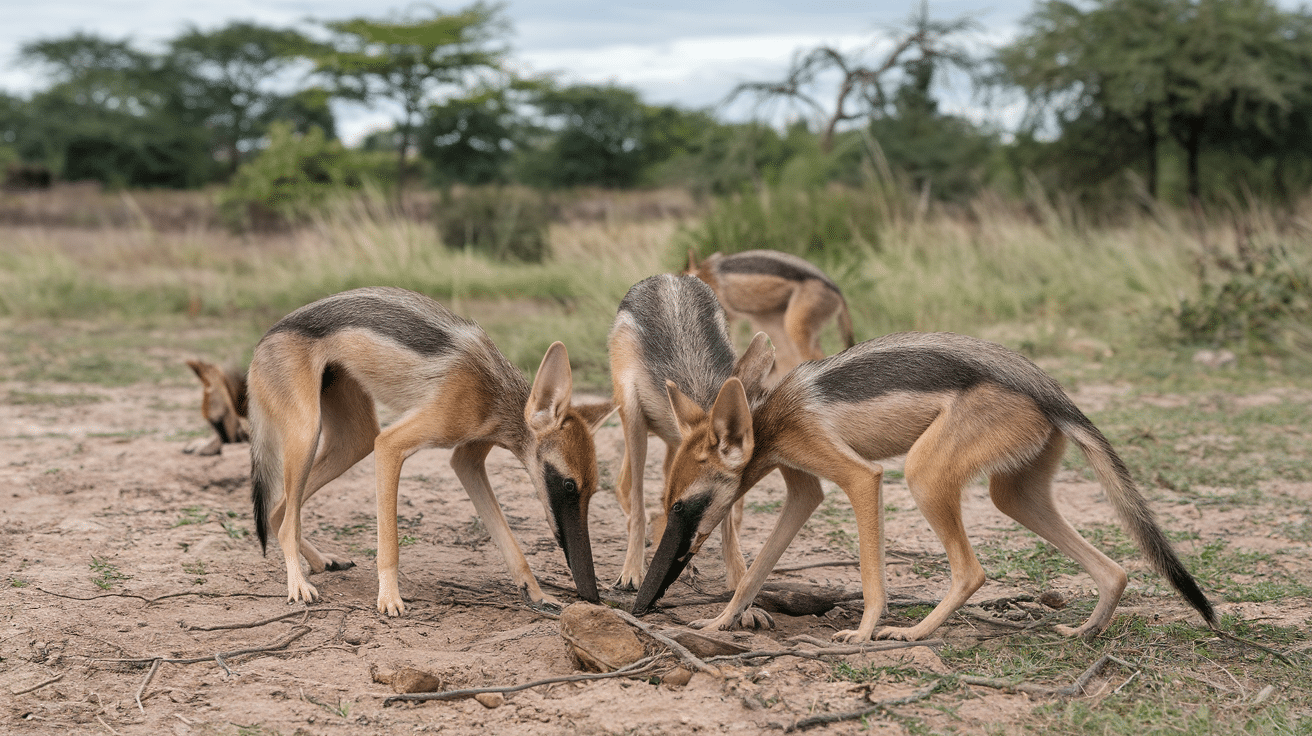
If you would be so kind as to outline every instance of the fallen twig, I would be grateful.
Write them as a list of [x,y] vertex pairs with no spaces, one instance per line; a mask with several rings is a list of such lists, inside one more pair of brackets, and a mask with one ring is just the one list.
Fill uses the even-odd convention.
[[658,632],[653,628],[625,611],[613,608],[612,611],[630,624],[638,628],[670,649],[694,669],[719,678],[722,674],[719,669],[711,666],[699,658],[678,642],[673,639]]
[[843,713],[825,714],[809,717],[796,722],[784,729],[785,733],[803,730],[815,726],[860,719],[877,711],[891,706],[905,704],[918,701],[928,697],[940,687],[943,681],[939,680],[927,687],[905,696],[877,701],[867,708],[860,710]]
[[1273,648],[1263,645],[1251,640],[1231,634],[1217,628],[1212,628],[1212,630],[1218,637],[1232,641],[1258,649],[1272,655],[1284,663],[1291,666],[1295,663],[1286,655]]
[[351,609],[342,607],[330,607],[312,608],[306,607],[280,615],[249,623],[227,624],[212,626],[192,626],[180,621],[180,627],[186,631],[211,631],[256,628],[272,623],[303,614],[307,615],[312,613],[323,612],[345,612],[349,613]]
[[120,736],[119,732],[118,732],[106,723],[103,719],[100,714],[96,714],[96,719],[100,724],[114,736]]
[[145,690],[154,677],[160,667],[161,661],[157,658],[152,664],[150,669],[146,677],[136,692],[135,696],[135,700],[141,713],[145,714],[144,706],[142,702],[142,695]]
[[776,567],[771,571],[775,573],[793,572],[810,569],[824,567],[840,567],[859,566],[859,560],[831,560],[813,563],[783,567]]
[[938,647],[944,644],[944,640],[926,640],[910,642],[897,641],[875,642],[842,646],[823,646],[812,649],[793,648],[780,650],[757,650],[737,654],[721,655],[707,658],[706,662],[768,658],[788,656],[811,659],[817,659],[827,656],[834,656],[917,647]]
[[64,672],[58,675],[37,684],[24,689],[15,691],[11,690],[11,693],[16,696],[33,692],[54,683],[59,682],[64,676]]
[[505,694],[550,684],[610,678],[636,674],[653,664],[657,660],[666,655],[663,653],[648,657],[613,671],[604,673],[588,673],[550,678],[514,686],[479,688],[428,693],[411,693],[390,696],[384,700],[384,706],[400,701],[458,700],[484,693],[500,693]]
[[130,658],[96,658],[91,661],[122,664],[143,664],[157,662],[171,664],[191,664],[210,661],[217,656],[226,658],[255,653],[273,652],[283,648],[311,631],[311,627],[305,626],[298,626],[282,638],[269,645],[219,653],[202,657],[188,658],[166,658],[152,657]]
[[1075,696],[1083,693],[1087,685],[1108,663],[1113,661],[1130,669],[1135,669],[1131,664],[1111,655],[1103,655],[1070,685],[1057,688],[1024,682],[1015,682],[969,675],[958,675],[957,680],[965,684],[1046,696]]
[[59,593],[36,587],[31,589],[53,596],[78,601],[90,601],[105,598],[114,597],[133,598],[143,601],[148,605],[165,599],[188,596],[194,596],[211,598],[230,597],[275,598],[282,597],[282,594],[261,594],[240,592],[236,593],[220,593],[201,591],[187,591],[167,594],[155,597],[147,597],[139,594],[125,593],[107,593],[84,597]]

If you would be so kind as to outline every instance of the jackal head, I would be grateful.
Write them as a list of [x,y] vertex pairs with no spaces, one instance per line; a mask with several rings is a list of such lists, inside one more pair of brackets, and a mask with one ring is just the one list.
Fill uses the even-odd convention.
[[564,553],[580,597],[591,602],[599,602],[588,527],[588,511],[591,498],[597,490],[598,470],[593,433],[613,411],[614,407],[609,401],[576,406],[571,404],[572,378],[567,351],[562,343],[556,341],[548,350],[538,370],[525,410],[525,420],[532,436],[531,448],[524,459],[534,487],[543,504],[549,524]]
[[214,364],[198,360],[186,360],[187,364],[202,382],[203,388],[201,407],[202,414],[215,430],[223,443],[243,442],[248,440],[247,432],[241,421],[245,418],[245,378],[239,374],[230,374]]
[[664,498],[666,517],[664,532],[635,600],[633,613],[645,613],[678,577],[711,533],[720,523],[738,498],[743,476],[755,448],[751,413],[743,383],[736,375],[729,378],[722,387],[709,413],[683,394],[673,382],[667,382],[667,392],[681,438],[667,477]]

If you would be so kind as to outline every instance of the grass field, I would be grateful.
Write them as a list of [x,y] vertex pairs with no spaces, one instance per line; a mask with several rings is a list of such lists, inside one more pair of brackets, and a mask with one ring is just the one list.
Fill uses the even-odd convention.
[[[953,713],[968,696],[960,675],[1057,686],[1071,683],[1098,655],[1113,654],[1115,690],[1096,697],[1037,701],[1020,724],[1032,733],[1312,733],[1312,421],[1312,362],[1302,344],[1230,343],[1237,360],[1219,369],[1192,360],[1203,344],[1180,337],[1180,303],[1207,297],[1208,264],[1244,259],[1244,249],[1276,242],[1299,269],[1312,262],[1312,221],[1306,211],[1281,218],[1258,212],[1199,231],[1186,216],[1165,212],[1130,217],[1120,227],[1090,228],[1052,209],[978,204],[968,216],[886,217],[866,240],[824,262],[851,302],[858,340],[902,329],[959,331],[993,339],[1024,352],[1059,379],[1117,447],[1157,508],[1168,514],[1207,514],[1209,529],[1174,539],[1215,600],[1232,604],[1224,628],[1287,655],[1219,640],[1194,625],[1154,621],[1152,609],[1172,595],[1157,578],[1133,569],[1127,614],[1094,643],[1072,642],[1040,630],[949,645],[940,653],[951,674],[885,667],[867,671],[838,664],[827,675],[834,680],[940,686],[931,702],[940,716],[880,714],[911,734],[953,730]],[[0,403],[67,407],[98,402],[97,387],[191,384],[182,356],[243,365],[262,332],[292,308],[343,289],[384,283],[418,290],[479,321],[513,362],[531,372],[552,340],[564,340],[582,387],[608,391],[605,339],[617,303],[631,284],[652,273],[678,269],[706,211],[674,217],[618,216],[560,221],[549,231],[553,257],[542,266],[501,263],[443,248],[432,225],[358,205],[294,231],[240,236],[207,226],[156,229],[143,220],[90,227],[38,224],[0,226],[0,379],[10,386]],[[978,550],[989,574],[1043,583],[1073,571],[1070,561],[1019,529],[1016,545]],[[849,506],[824,505],[815,519],[840,553],[854,546]],[[1135,552],[1111,520],[1081,531],[1120,560]],[[750,512],[774,513],[779,501],[755,498]],[[1090,599],[1060,614],[1075,622],[1088,613]],[[1070,454],[1066,471],[1092,478],[1082,460]],[[893,620],[923,615],[923,611],[893,608]],[[838,337],[831,326],[825,347],[835,349]]]

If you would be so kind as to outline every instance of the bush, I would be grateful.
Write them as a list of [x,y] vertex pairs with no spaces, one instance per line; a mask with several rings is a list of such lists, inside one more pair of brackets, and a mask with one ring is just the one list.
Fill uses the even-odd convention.
[[438,232],[443,244],[450,249],[470,249],[502,261],[541,262],[549,256],[548,227],[551,217],[551,207],[543,194],[529,189],[514,187],[491,186],[468,189],[447,195],[436,213]]
[[305,221],[358,192],[369,182],[377,185],[390,184],[389,167],[395,166],[385,154],[349,151],[338,141],[328,139],[318,127],[312,127],[304,134],[295,133],[289,123],[273,123],[269,130],[269,145],[256,157],[239,168],[229,185],[218,196],[220,216],[231,226],[241,229],[291,225]]
[[1208,280],[1204,276],[1197,299],[1182,299],[1175,314],[1184,341],[1195,344],[1234,345],[1257,349],[1306,347],[1309,335],[1305,325],[1312,324],[1312,264],[1305,258],[1296,258],[1285,246],[1275,245],[1258,248],[1242,248],[1236,260],[1213,255],[1210,266],[1227,274],[1221,282]]

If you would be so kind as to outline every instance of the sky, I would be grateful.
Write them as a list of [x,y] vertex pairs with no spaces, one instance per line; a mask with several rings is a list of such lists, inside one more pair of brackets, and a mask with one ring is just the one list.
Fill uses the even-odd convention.
[[[616,83],[638,90],[645,102],[698,108],[716,106],[739,82],[781,79],[794,52],[827,43],[849,52],[867,48],[908,19],[914,2],[859,2],[855,0],[663,0],[643,3],[585,0],[509,0],[504,10],[513,27],[511,62],[519,71],[532,73],[555,72],[565,83]],[[416,7],[408,4],[358,0],[227,0],[221,3],[179,3],[174,0],[54,0],[40,4],[10,0],[0,32],[0,90],[26,95],[43,84],[37,70],[17,65],[15,55],[23,43],[87,30],[109,38],[128,38],[148,49],[194,25],[205,31],[239,19],[270,25],[308,27],[311,22],[359,17],[381,18]],[[971,13],[982,27],[974,37],[979,44],[1003,42],[1014,35],[1023,16],[1033,8],[1033,0],[940,0],[929,3],[932,18],[948,19]],[[390,125],[390,111],[342,103],[335,107],[340,135],[349,143]],[[963,84],[943,92],[942,109],[978,117],[984,114]],[[753,114],[745,101],[733,108],[719,108],[725,117],[740,118]],[[436,7],[453,12],[468,3],[437,2]]]

